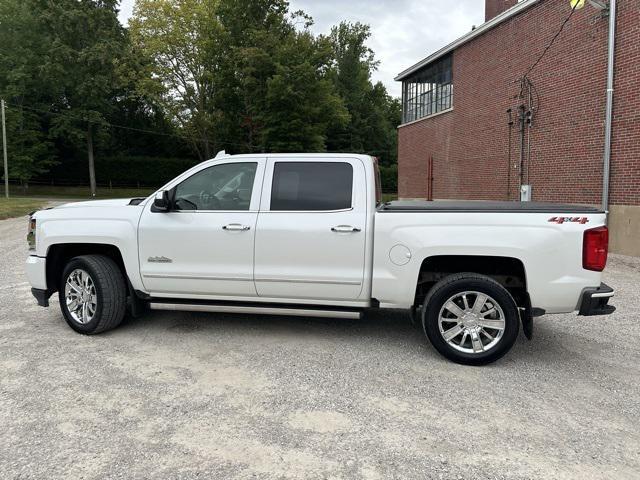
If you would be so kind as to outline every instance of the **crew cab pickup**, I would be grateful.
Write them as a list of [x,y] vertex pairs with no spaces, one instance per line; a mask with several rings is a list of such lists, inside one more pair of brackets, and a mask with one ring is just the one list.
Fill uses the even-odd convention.
[[533,203],[500,202],[398,201],[382,203],[376,158],[362,154],[277,154],[227,155],[221,152],[216,158],[199,164],[176,178],[148,198],[71,203],[31,214],[29,221],[27,272],[39,305],[48,306],[48,298],[57,290],[61,309],[68,324],[79,333],[94,334],[116,327],[128,312],[137,317],[145,309],[358,318],[369,309],[403,309],[409,311],[437,351],[455,362],[484,365],[503,356],[513,346],[521,326],[530,339],[534,316],[575,312],[581,315],[600,315],[614,312],[608,302],[615,292],[600,281],[607,260],[608,238],[605,212],[590,207]]

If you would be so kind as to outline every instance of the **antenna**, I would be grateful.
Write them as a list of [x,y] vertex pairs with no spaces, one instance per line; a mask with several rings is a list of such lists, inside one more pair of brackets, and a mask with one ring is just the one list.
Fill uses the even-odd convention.
[[226,157],[231,155],[226,154],[226,151],[224,150],[222,150],[218,152],[214,158],[221,158]]

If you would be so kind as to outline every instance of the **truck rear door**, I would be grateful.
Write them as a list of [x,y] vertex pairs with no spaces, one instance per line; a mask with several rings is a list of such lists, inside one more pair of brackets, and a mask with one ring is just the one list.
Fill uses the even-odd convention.
[[360,159],[341,157],[307,157],[293,156],[270,158],[267,162],[261,205],[257,220],[254,272],[256,289],[259,296],[275,298],[333,300],[356,300],[363,289],[365,259],[365,236],[367,212],[365,167]]

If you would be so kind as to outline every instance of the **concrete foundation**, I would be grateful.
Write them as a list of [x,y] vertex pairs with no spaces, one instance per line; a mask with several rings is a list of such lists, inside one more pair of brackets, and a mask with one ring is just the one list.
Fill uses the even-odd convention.
[[640,206],[618,205],[611,205],[609,216],[610,242],[610,252],[635,256],[640,256]]

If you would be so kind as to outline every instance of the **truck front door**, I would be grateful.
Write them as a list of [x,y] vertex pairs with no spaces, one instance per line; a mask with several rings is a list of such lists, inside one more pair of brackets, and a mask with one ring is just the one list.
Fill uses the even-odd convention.
[[154,212],[150,201],[146,206],[139,225],[139,255],[141,275],[146,290],[153,296],[202,296],[256,297],[256,292],[253,280],[253,254],[261,184],[266,159],[247,158],[224,161],[207,166],[187,177],[179,180],[175,186],[175,206],[170,212]]

